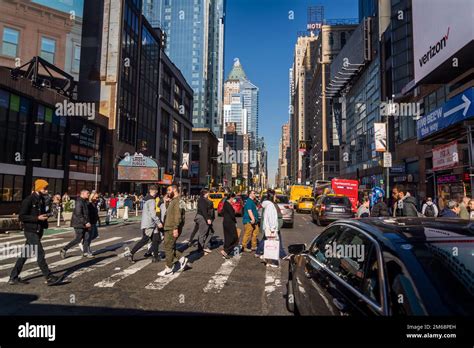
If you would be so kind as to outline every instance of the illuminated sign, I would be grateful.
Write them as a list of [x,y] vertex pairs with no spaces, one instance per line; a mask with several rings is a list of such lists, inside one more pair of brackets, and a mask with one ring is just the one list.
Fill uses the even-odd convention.
[[121,181],[146,182],[158,182],[159,177],[158,174],[158,165],[153,159],[142,154],[135,153],[133,156],[126,154],[125,158],[119,162],[118,167],[118,180]]

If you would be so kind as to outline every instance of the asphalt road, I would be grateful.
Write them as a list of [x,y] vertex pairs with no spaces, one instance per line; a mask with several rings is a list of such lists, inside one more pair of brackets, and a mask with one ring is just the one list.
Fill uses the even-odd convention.
[[[286,309],[285,300],[288,262],[282,261],[281,268],[268,268],[250,252],[229,260],[224,260],[217,249],[205,257],[193,252],[195,248],[186,249],[183,255],[190,255],[190,268],[171,277],[160,277],[156,274],[164,269],[164,261],[153,263],[143,258],[144,250],[139,251],[136,256],[137,262],[131,265],[123,256],[126,247],[131,247],[141,237],[138,222],[99,228],[100,237],[93,242],[92,249],[96,255],[94,259],[83,259],[78,248],[71,250],[64,261],[59,256],[59,249],[74,237],[72,232],[50,235],[42,238],[49,266],[56,275],[66,274],[65,282],[57,286],[47,287],[35,261],[26,263],[21,277],[29,281],[27,285],[7,285],[8,277],[15,260],[14,255],[5,253],[6,249],[22,244],[24,239],[21,233],[16,234],[0,235],[0,315],[117,315],[140,314],[146,315],[195,314],[270,315],[291,315]],[[295,214],[294,228],[283,228],[282,235],[285,250],[289,244],[310,242],[322,229],[311,222],[310,214]],[[194,212],[187,212],[184,231],[178,242],[187,239],[192,231]],[[217,240],[222,241],[222,219],[218,218],[214,224]],[[240,217],[237,226],[242,227]]]

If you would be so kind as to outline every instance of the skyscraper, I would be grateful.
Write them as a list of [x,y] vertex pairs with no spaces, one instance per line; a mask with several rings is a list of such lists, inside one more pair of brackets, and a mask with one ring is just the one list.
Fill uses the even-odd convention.
[[252,83],[247,77],[239,59],[235,58],[233,67],[224,85],[224,113],[226,109],[226,105],[232,104],[233,96],[237,94],[241,95],[243,99],[243,106],[247,113],[245,134],[249,134],[250,148],[252,150],[256,150],[258,141],[258,123],[259,101],[259,88]]
[[209,128],[219,137],[222,133],[222,101],[223,79],[224,41],[224,28],[225,0],[144,0],[143,13],[154,27],[159,27],[166,33],[167,39],[165,52],[181,71],[194,90],[194,98],[193,121],[194,127]]

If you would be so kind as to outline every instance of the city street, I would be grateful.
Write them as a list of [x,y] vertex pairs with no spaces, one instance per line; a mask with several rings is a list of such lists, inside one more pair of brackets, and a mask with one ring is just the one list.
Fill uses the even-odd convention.
[[[156,274],[164,268],[164,260],[156,264],[143,257],[144,249],[137,254],[135,264],[131,264],[123,255],[127,246],[131,248],[141,235],[138,222],[99,228],[100,237],[93,242],[92,247],[95,253],[95,259],[83,259],[78,248],[71,250],[63,261],[59,256],[59,249],[72,238],[73,232],[48,235],[42,239],[48,265],[56,275],[66,273],[64,284],[51,287],[46,286],[36,263],[29,260],[25,265],[22,275],[30,284],[10,286],[6,282],[16,258],[0,257],[0,315],[68,315],[81,314],[85,315],[156,314],[202,314],[265,315],[290,315],[285,306],[286,283],[288,262],[282,261],[281,269],[268,268],[252,254],[247,253],[230,260],[224,260],[216,248],[210,255],[204,256],[194,253],[195,247],[185,250],[184,255],[191,253],[189,269],[169,277],[160,277]],[[294,228],[283,228],[282,235],[285,247],[294,243],[309,243],[322,229],[311,222],[310,214],[295,214]],[[22,233],[0,234],[0,250],[19,244],[24,240]],[[178,241],[188,239],[194,225],[194,212],[187,212],[185,230]],[[222,242],[222,218],[218,217],[214,223],[217,240]],[[240,217],[237,225],[242,228]]]

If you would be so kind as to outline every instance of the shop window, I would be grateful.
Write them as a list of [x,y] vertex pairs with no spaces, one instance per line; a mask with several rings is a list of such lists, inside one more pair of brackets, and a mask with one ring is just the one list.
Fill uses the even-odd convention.
[[41,37],[41,47],[40,56],[44,59],[52,64],[56,63],[55,62],[56,42],[56,40],[49,38],[45,37]]

